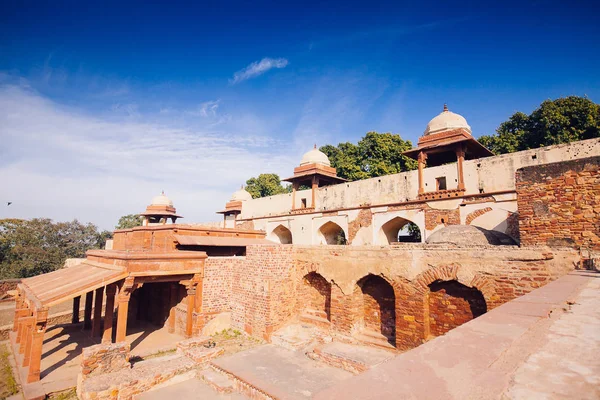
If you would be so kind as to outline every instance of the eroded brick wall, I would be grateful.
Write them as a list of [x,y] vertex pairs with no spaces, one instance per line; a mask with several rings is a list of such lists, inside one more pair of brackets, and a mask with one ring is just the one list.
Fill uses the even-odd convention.
[[327,280],[317,273],[311,272],[303,277],[301,284],[297,286],[296,297],[297,299],[301,299],[301,301],[297,301],[299,308],[298,312],[301,313],[306,312],[322,318],[330,319],[331,299],[331,284]]
[[439,225],[460,225],[460,209],[450,210],[438,210],[427,207],[425,210],[425,228],[428,230],[432,230]]
[[364,328],[370,331],[381,334],[391,340],[395,337],[395,298],[394,291],[391,285],[382,278],[370,275],[360,284],[362,295],[362,315],[364,324]]
[[522,168],[516,171],[516,183],[521,245],[547,245],[556,247],[564,246],[600,250],[600,156],[583,159]]
[[456,281],[445,281],[443,282],[435,282],[429,285],[430,291],[428,295],[429,319],[429,333],[434,336],[440,336],[457,327],[485,313],[487,310],[486,302],[482,294],[479,290],[465,286]]

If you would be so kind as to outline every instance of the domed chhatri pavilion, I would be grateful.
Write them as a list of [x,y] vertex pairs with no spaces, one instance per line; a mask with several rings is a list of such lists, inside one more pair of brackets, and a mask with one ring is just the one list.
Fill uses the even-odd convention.
[[[455,197],[465,193],[465,186],[463,164],[465,160],[493,156],[491,152],[471,136],[471,128],[464,117],[448,110],[448,105],[444,105],[443,112],[436,116],[428,123],[424,133],[419,139],[417,148],[407,151],[405,155],[418,161],[419,179],[419,198],[428,199]],[[424,186],[423,171],[426,166],[435,166],[444,164],[457,161],[457,171],[458,181],[455,188],[450,188],[446,179],[437,180],[435,193],[427,193]]]
[[[316,143],[313,149],[304,154],[302,158],[299,166],[294,169],[294,176],[282,180],[292,183],[292,212],[304,212],[308,210],[314,210],[316,202],[316,190],[320,187],[346,182],[346,180],[337,176],[336,169],[332,167],[326,154],[317,149]],[[306,199],[301,199],[300,204],[296,203],[296,193],[302,185],[311,187],[311,204],[307,204]]]
[[163,191],[160,195],[156,196],[152,199],[151,204],[147,206],[146,211],[140,214],[140,215],[144,217],[144,226],[166,224],[167,220],[171,219],[172,223],[174,224],[178,218],[184,218],[181,216],[176,214],[176,210],[171,200],[167,197]]

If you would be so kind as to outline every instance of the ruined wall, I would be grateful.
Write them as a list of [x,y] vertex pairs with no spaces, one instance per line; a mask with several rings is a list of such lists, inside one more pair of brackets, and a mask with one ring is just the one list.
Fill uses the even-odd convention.
[[578,160],[561,162],[519,169],[516,174],[521,244],[528,245],[566,246],[576,248],[600,249],[600,156]]
[[[363,246],[359,247],[339,246],[295,246],[295,258],[297,274],[303,276],[309,271],[315,271],[332,283],[331,306],[331,332],[346,335],[356,335],[365,327],[371,330],[381,327],[379,331],[383,336],[390,335],[388,324],[392,319],[382,307],[387,300],[376,301],[374,296],[365,298],[360,286],[365,277],[372,275],[382,278],[393,287],[395,300],[395,324],[396,348],[407,349],[417,346],[430,335],[439,335],[479,315],[483,308],[489,310],[558,278],[573,268],[577,261],[577,252],[565,251],[549,252],[549,249],[526,249],[510,246],[487,246],[470,248],[424,245],[402,245],[385,247]],[[375,291],[381,291],[385,287],[380,285]],[[442,286],[439,282],[452,282]],[[481,304],[481,299],[485,299],[485,305]],[[386,299],[392,296],[380,296]]]
[[233,268],[231,298],[232,326],[257,337],[269,338],[271,333],[294,315],[294,294],[291,290],[293,277],[292,272],[292,245],[257,245],[247,247],[246,260],[241,268]]

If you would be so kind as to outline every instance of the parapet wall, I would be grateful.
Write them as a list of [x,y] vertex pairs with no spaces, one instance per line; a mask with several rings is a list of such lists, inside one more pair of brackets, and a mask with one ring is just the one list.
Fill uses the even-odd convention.
[[516,174],[516,183],[521,243],[525,245],[545,245],[600,250],[600,157],[590,157],[585,159],[565,161],[519,169]]

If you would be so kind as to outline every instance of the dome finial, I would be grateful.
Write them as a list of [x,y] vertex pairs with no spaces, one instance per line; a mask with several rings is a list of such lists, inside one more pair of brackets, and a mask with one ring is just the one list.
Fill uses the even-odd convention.
[[449,111],[448,108],[447,104],[445,102],[443,109],[444,112],[448,112]]
[[315,142],[314,147],[314,149],[317,149],[317,146]]

